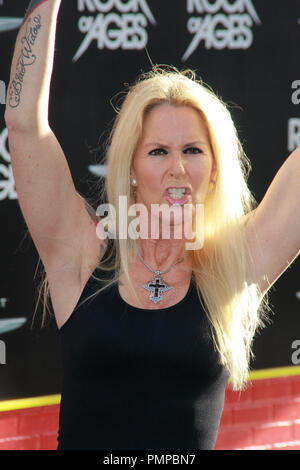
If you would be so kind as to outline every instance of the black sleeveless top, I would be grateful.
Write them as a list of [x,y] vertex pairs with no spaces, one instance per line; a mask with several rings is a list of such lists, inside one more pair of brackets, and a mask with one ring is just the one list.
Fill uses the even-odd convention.
[[[63,373],[58,440],[58,450],[180,450],[213,449],[224,404],[224,394],[229,375],[227,371],[218,361],[218,355],[214,348],[208,320],[197,295],[196,289],[192,279],[187,293],[181,301],[175,305],[157,310],[140,309],[129,305],[120,296],[117,283],[81,305],[82,301],[102,285],[92,275],[85,287],[74,311],[60,330],[60,346],[62,358]],[[92,274],[103,276],[103,271],[96,271]]]

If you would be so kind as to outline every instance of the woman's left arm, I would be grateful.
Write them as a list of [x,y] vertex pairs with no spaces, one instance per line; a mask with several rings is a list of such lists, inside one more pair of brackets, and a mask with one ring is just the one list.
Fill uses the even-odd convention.
[[256,209],[248,214],[246,221],[246,232],[247,238],[256,269],[256,281],[259,285],[263,294],[267,291],[300,253],[300,147],[297,147],[285,161],[275,176],[263,199]]

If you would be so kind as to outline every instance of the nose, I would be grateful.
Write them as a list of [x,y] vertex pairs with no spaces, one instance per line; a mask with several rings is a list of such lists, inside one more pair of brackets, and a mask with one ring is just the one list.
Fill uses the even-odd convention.
[[180,152],[174,152],[170,157],[170,162],[169,171],[171,176],[179,177],[185,174],[185,167],[184,163],[183,158]]

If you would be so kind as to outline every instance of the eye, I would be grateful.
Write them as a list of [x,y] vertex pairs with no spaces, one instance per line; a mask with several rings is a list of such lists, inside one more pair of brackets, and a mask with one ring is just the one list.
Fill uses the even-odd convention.
[[200,148],[196,147],[190,147],[185,149],[184,149],[183,153],[194,154],[196,154],[203,153],[203,152]]
[[153,150],[149,152],[149,155],[159,156],[162,155],[166,155],[167,153],[167,151],[165,149],[161,148],[156,148],[158,149],[153,149]]

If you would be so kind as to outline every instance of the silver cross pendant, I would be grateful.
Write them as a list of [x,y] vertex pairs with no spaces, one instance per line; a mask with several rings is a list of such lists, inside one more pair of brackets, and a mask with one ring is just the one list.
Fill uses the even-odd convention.
[[161,273],[158,269],[158,271],[155,271],[152,280],[145,284],[143,284],[143,287],[152,293],[148,298],[156,304],[163,299],[161,293],[166,292],[172,288],[172,287],[167,284],[163,279],[161,275]]

